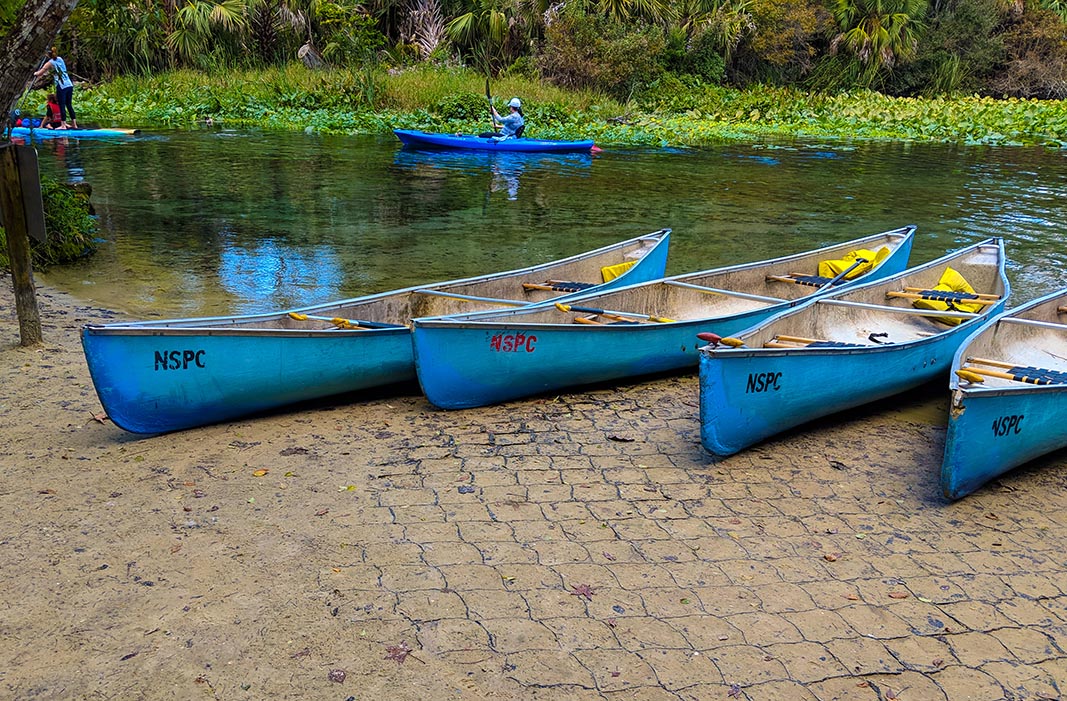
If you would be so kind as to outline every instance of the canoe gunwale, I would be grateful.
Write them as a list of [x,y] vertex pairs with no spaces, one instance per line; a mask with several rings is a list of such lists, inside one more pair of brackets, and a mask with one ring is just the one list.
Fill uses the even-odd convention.
[[[195,326],[177,326],[165,327],[108,325],[90,324],[82,327],[87,334],[101,336],[115,335],[128,336],[165,336],[172,337],[195,336],[227,336],[284,337],[288,338],[333,336],[355,334],[365,335],[371,333],[378,335],[404,333],[410,333],[410,327],[402,326],[395,328],[363,328],[351,329],[337,328],[315,329],[272,329],[255,327]],[[275,318],[283,319],[284,315],[271,315]]]

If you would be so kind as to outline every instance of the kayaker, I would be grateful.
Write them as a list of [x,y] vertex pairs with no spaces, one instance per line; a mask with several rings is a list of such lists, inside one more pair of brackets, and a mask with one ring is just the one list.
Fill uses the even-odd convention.
[[501,126],[499,135],[492,137],[497,141],[504,140],[510,138],[516,138],[520,129],[524,128],[524,120],[520,98],[514,97],[508,103],[509,109],[509,113],[506,117],[502,117],[493,106],[492,111],[493,123]]
[[[56,48],[52,47],[48,55],[48,60],[34,74],[35,78],[45,74],[50,69],[54,71],[54,78],[60,113],[62,125],[77,129],[76,117],[72,102],[73,90],[73,84],[68,74],[65,62],[58,54]],[[67,112],[70,116],[69,126],[67,122]]]
[[44,120],[42,126],[49,129],[59,129],[63,128],[63,123],[61,109],[56,95],[52,93],[48,95],[46,107],[46,115]]

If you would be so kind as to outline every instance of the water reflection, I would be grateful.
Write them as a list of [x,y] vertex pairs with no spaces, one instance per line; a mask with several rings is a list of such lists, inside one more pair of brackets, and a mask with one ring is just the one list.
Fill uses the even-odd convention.
[[518,199],[521,178],[525,171],[543,170],[566,176],[581,175],[592,166],[593,158],[590,153],[570,153],[548,154],[467,150],[422,149],[404,146],[397,149],[394,158],[394,164],[398,172],[411,174],[419,178],[448,179],[454,172],[476,177],[485,177],[487,197],[498,192],[505,195],[507,199],[513,201]]
[[231,243],[223,247],[219,254],[218,280],[221,285],[234,299],[234,313],[252,313],[262,308],[265,301],[270,308],[279,309],[310,305],[323,299],[340,299],[342,267],[335,251],[326,246],[302,247],[285,244],[273,239],[265,239],[246,245],[233,240],[238,237],[227,235]]

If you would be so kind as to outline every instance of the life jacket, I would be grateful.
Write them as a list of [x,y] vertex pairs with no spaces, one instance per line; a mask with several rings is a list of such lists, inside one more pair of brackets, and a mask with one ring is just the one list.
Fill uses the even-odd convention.
[[849,253],[840,259],[820,261],[818,265],[818,275],[823,277],[832,278],[853,266],[860,257],[867,261],[858,265],[845,275],[844,279],[851,280],[874,269],[890,254],[890,250],[884,246],[877,252],[864,249],[860,249]]
[[[938,283],[931,290],[971,295],[975,294],[975,290],[960,273],[950,267],[946,267]],[[912,303],[915,308],[943,311],[954,311],[976,313],[982,310],[985,305],[968,303],[961,301],[946,301],[919,299]],[[947,325],[959,325],[963,319],[945,317],[936,320]]]

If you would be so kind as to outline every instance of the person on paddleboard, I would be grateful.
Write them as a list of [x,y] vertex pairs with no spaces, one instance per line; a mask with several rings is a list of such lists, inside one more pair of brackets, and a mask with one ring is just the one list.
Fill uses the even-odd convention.
[[50,129],[59,129],[63,128],[62,112],[56,95],[52,93],[48,95],[46,107],[46,115],[41,126]]
[[506,117],[502,117],[498,112],[495,107],[492,107],[492,113],[493,123],[501,127],[499,135],[493,137],[496,141],[500,141],[510,138],[516,138],[521,135],[521,131],[524,127],[524,120],[520,98],[514,97],[508,103],[509,109],[509,113]]
[[[65,62],[58,54],[56,48],[52,47],[44,64],[34,73],[34,77],[40,77],[50,70],[54,71],[54,79],[63,127],[77,128],[76,117],[72,102],[73,90],[73,83],[68,74]],[[67,122],[67,116],[68,112],[70,117],[69,126]]]

